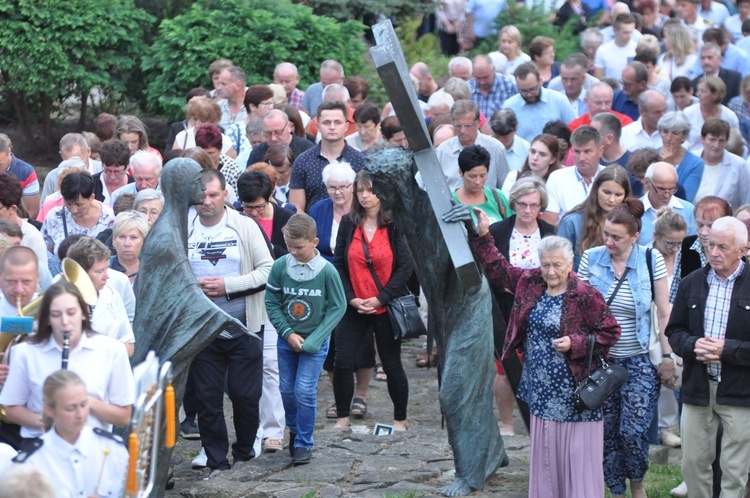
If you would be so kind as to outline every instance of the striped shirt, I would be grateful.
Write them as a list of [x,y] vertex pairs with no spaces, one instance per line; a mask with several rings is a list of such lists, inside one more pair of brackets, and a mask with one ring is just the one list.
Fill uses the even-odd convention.
[[[617,322],[621,327],[622,331],[620,339],[609,351],[610,357],[625,358],[649,352],[639,344],[637,337],[637,323],[639,318],[636,314],[635,304],[629,282],[630,278],[636,278],[636,271],[629,271],[627,277],[618,290],[615,297],[610,305],[610,309]],[[654,267],[654,282],[666,277],[668,273],[662,255],[657,251],[653,251],[652,255],[656,260]],[[588,280],[588,252],[583,253],[578,272],[579,277]],[[614,279],[604,298],[608,302],[619,281]]]
[[[706,300],[704,314],[704,333],[706,337],[723,340],[725,337],[728,318],[731,302],[732,293],[735,281],[743,271],[745,262],[741,261],[737,269],[724,281],[721,280],[713,269],[709,270],[707,280],[709,287],[708,295]],[[721,366],[716,364],[707,364],[708,375],[719,376],[721,371]]]

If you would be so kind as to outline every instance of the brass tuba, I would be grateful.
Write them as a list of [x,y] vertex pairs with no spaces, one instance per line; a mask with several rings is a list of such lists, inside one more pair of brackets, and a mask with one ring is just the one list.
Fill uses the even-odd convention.
[[[96,304],[98,296],[96,288],[88,275],[77,262],[69,258],[65,258],[62,262],[63,273],[61,278],[75,285],[88,305],[92,306]],[[10,351],[13,346],[23,341],[28,334],[23,334],[7,332],[0,332],[0,352],[4,352],[1,363],[4,364],[9,364],[10,360]],[[37,315],[40,309],[43,296],[42,294],[22,308],[19,305],[19,317],[34,317],[38,319]],[[6,415],[5,408],[0,404],[0,420],[8,422]]]

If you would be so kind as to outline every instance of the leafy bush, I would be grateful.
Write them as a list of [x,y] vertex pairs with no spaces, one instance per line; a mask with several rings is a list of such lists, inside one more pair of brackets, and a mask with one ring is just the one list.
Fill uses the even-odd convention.
[[298,3],[303,3],[313,8],[313,12],[317,15],[323,15],[342,20],[351,19],[361,19],[366,16],[379,17],[379,16],[404,18],[433,11],[434,7],[433,0],[379,0],[375,3],[371,0],[294,0]]
[[[524,52],[528,53],[528,45],[535,36],[545,36],[555,40],[555,46],[556,60],[561,61],[573,53],[582,51],[578,35],[573,33],[574,20],[572,20],[562,28],[552,23],[555,10],[545,10],[543,5],[535,4],[531,10],[522,5],[512,9],[504,9],[495,21],[498,30],[507,25],[515,25],[522,34]],[[498,50],[497,37],[492,36],[478,47],[476,53],[487,53]]]
[[138,61],[145,48],[143,36],[153,19],[143,11],[134,7],[132,0],[111,0],[105,3],[98,0],[83,0],[36,2],[20,0],[4,0],[0,5],[0,71],[2,75],[0,90],[4,98],[11,102],[25,135],[33,140],[30,126],[35,115],[40,116],[44,127],[45,140],[49,141],[49,130],[51,114],[59,104],[69,97],[87,98],[91,89],[96,87],[102,92],[125,92],[142,78],[137,77]]
[[347,75],[359,74],[363,67],[364,44],[359,40],[364,28],[362,24],[352,21],[337,23],[334,19],[315,16],[310,8],[292,3],[288,0],[199,0],[185,13],[162,22],[153,45],[144,57],[142,67],[149,81],[146,93],[147,104],[153,110],[165,113],[172,118],[182,116],[184,106],[184,96],[191,88],[199,86],[211,88],[207,70],[211,62],[219,58],[227,58],[246,71],[247,85],[270,82],[276,64],[284,61],[293,62],[299,69],[302,89],[318,80],[319,65],[325,59],[335,59],[342,63]]

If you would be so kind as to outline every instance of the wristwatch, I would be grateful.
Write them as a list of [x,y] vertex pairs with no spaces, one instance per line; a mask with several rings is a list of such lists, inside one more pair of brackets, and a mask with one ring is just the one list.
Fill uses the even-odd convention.
[[668,354],[664,354],[662,355],[663,359],[672,359],[672,354],[670,353]]

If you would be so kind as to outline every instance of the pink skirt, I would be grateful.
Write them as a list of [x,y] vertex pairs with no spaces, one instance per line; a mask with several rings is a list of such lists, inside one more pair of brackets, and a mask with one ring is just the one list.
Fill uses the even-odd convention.
[[531,414],[529,497],[534,498],[601,498],[605,496],[603,470],[603,421],[593,422],[559,422],[542,419]]

